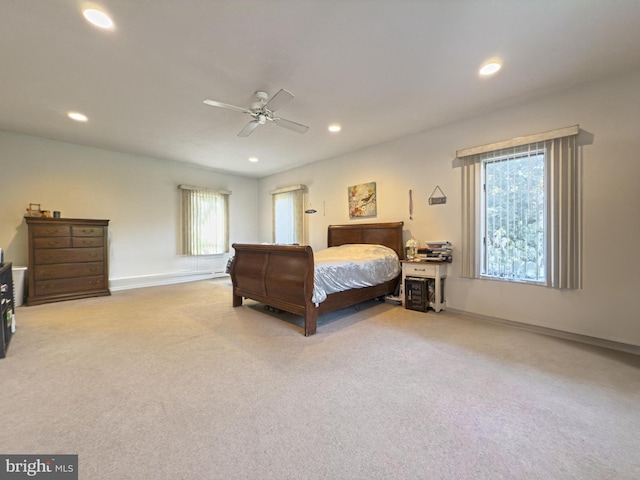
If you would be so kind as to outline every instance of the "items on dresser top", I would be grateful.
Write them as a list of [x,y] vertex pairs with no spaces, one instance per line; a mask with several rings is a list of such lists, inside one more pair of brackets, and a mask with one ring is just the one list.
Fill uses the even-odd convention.
[[108,220],[25,217],[29,232],[29,256],[27,305],[31,305],[96,296],[111,295],[108,286]]

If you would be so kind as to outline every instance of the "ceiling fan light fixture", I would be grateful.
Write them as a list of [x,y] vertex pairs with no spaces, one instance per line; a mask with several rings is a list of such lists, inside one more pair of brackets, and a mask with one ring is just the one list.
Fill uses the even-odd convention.
[[95,26],[99,28],[105,29],[109,30],[114,28],[114,24],[112,19],[104,12],[96,8],[90,7],[92,8],[85,8],[82,13],[86,20]]
[[328,126],[328,130],[333,133],[336,133],[341,131],[341,126],[338,124],[331,124]]

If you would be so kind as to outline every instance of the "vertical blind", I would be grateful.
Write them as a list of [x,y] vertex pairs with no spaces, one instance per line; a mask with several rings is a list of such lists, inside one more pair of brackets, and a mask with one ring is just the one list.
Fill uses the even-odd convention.
[[304,243],[304,219],[303,210],[305,185],[295,185],[293,186],[280,188],[270,192],[272,195],[272,222],[273,242],[281,244],[299,244]]
[[208,255],[225,253],[229,251],[228,211],[228,199],[230,192],[183,185],[179,185],[181,209],[181,232],[180,253],[184,255]]
[[543,151],[545,156],[546,193],[545,220],[546,237],[545,254],[546,285],[551,288],[566,289],[577,289],[582,287],[581,265],[582,261],[582,244],[581,175],[576,143],[579,126],[574,126],[558,130],[479,147],[458,151],[457,158],[461,160],[462,202],[462,277],[479,278],[481,269],[482,211],[480,198],[482,190],[482,162],[493,155],[498,156],[516,155],[526,149],[536,152]]
[[481,274],[488,277],[536,282],[545,281],[547,268],[545,260],[546,241],[545,184],[545,146],[543,142],[481,154],[480,159],[483,166],[483,187],[481,198],[481,210],[483,215],[481,229],[484,250],[481,261]]

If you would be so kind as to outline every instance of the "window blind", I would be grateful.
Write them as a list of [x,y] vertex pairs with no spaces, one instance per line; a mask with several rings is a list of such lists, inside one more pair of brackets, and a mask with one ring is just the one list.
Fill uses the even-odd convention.
[[304,219],[303,210],[305,185],[295,185],[281,188],[270,191],[272,195],[272,222],[273,242],[281,244],[299,244],[304,243]]
[[227,253],[229,249],[228,214],[228,199],[231,192],[224,190],[215,190],[187,185],[179,185],[181,212],[181,240],[179,250],[180,254],[187,255],[206,255]]
[[566,289],[577,289],[582,287],[582,215],[581,170],[577,150],[578,125],[566,128],[458,151],[457,156],[462,166],[461,178],[462,204],[462,277],[479,278],[481,269],[482,211],[480,198],[483,190],[482,181],[482,163],[487,157],[516,155],[524,149],[531,149],[535,151],[544,151],[545,158],[546,192],[545,218],[546,240],[545,253],[546,285],[551,288]]

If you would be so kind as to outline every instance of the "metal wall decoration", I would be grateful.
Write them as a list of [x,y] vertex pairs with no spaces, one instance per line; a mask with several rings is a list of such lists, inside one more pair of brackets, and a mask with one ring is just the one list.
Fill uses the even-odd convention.
[[[439,186],[436,186],[436,187],[429,198],[429,205],[433,205],[444,204],[446,203],[446,196],[442,190]],[[437,190],[441,193],[441,196],[434,196]]]

